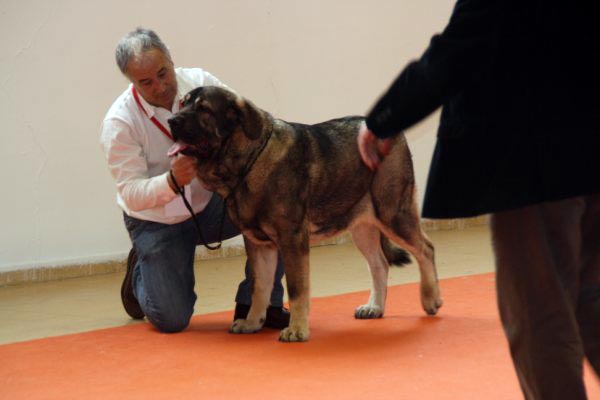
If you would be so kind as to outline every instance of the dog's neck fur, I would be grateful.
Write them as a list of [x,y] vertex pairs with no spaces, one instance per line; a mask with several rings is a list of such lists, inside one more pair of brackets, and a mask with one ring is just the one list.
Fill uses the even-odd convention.
[[[264,119],[264,124],[258,139],[254,140],[249,139],[243,130],[239,129],[233,133],[220,150],[216,160],[213,164],[212,171],[206,171],[204,175],[215,178],[207,182],[210,186],[215,186],[210,189],[215,191],[225,199],[235,193],[244,181],[246,177],[251,171],[255,163],[267,147],[273,131],[275,121],[271,115],[263,110],[259,110],[263,113]],[[227,159],[223,156],[228,153],[230,147],[253,147],[253,150],[243,159]]]

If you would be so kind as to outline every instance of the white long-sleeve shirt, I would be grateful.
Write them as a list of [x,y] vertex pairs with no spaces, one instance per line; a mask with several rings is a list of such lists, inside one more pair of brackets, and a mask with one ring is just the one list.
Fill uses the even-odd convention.
[[[140,219],[169,224],[181,222],[189,218],[187,214],[172,216],[165,211],[165,205],[178,197],[169,186],[167,179],[170,168],[170,160],[166,153],[173,143],[149,118],[153,116],[169,131],[167,120],[179,110],[179,101],[191,90],[197,87],[210,85],[227,87],[215,77],[202,69],[176,68],[177,94],[171,111],[150,105],[140,94],[138,97],[147,114],[139,107],[134,98],[131,85],[116,99],[105,116],[101,128],[100,142],[108,163],[109,169],[116,182],[117,192],[117,202],[127,215]],[[198,180],[194,179],[191,184],[192,198],[191,206],[196,213],[204,209],[213,194],[203,188]]]

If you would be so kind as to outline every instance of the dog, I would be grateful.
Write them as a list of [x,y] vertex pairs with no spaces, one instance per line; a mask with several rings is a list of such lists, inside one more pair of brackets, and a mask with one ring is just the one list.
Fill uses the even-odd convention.
[[366,259],[372,276],[372,288],[368,302],[355,310],[355,317],[360,319],[379,318],[384,315],[389,263],[405,264],[411,261],[405,249],[417,260],[421,275],[420,290],[422,306],[427,314],[435,315],[442,304],[434,259],[434,247],[421,228],[415,196],[415,184],[411,155],[404,136],[400,134],[393,140],[391,150],[374,173],[365,166],[358,151],[357,134],[365,118],[358,116],[345,117],[311,125],[292,123],[277,119],[234,92],[220,87],[207,86],[194,89],[185,96],[181,110],[168,121],[179,152],[198,158],[197,175],[205,187],[223,197],[229,217],[242,233],[254,280],[252,303],[246,319],[235,319],[229,330],[233,333],[252,333],[261,329],[265,320],[279,252],[283,261],[287,284],[290,312],[290,325],[281,331],[279,339],[285,342],[305,341],[309,339],[309,247],[311,243],[349,231],[356,245]]

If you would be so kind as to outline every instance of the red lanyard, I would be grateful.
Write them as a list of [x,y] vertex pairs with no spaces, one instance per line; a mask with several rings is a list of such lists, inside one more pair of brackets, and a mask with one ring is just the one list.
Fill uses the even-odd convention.
[[168,129],[161,124],[154,116],[150,117],[149,118],[148,114],[144,108],[141,103],[136,89],[135,86],[132,86],[132,93],[136,102],[137,103],[139,107],[154,124],[158,129],[162,131],[162,133],[166,135],[169,139],[174,140],[171,134]]

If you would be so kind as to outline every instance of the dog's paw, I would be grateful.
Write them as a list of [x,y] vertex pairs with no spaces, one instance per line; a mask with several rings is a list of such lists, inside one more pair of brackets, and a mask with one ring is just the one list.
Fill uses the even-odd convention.
[[372,319],[379,318],[383,317],[384,311],[380,306],[366,304],[360,306],[356,308],[355,313],[355,319]]
[[244,319],[236,319],[232,324],[229,329],[229,333],[241,334],[252,333],[258,332],[262,328],[263,324],[262,323],[256,324],[251,324],[248,320]]
[[437,282],[428,285],[424,280],[421,284],[421,304],[427,315],[436,315],[443,303],[442,298],[440,294],[440,289]]
[[441,307],[443,303],[438,290],[431,291],[433,292],[426,291],[422,291],[421,299],[423,308],[428,315],[436,315],[438,311]]
[[423,308],[428,315],[436,315],[441,307],[443,303],[442,299],[440,298],[436,298],[438,299],[428,299],[424,301],[423,302]]
[[282,330],[280,334],[279,341],[286,342],[300,342],[307,341],[310,335],[308,327],[302,328],[304,327],[289,327]]

